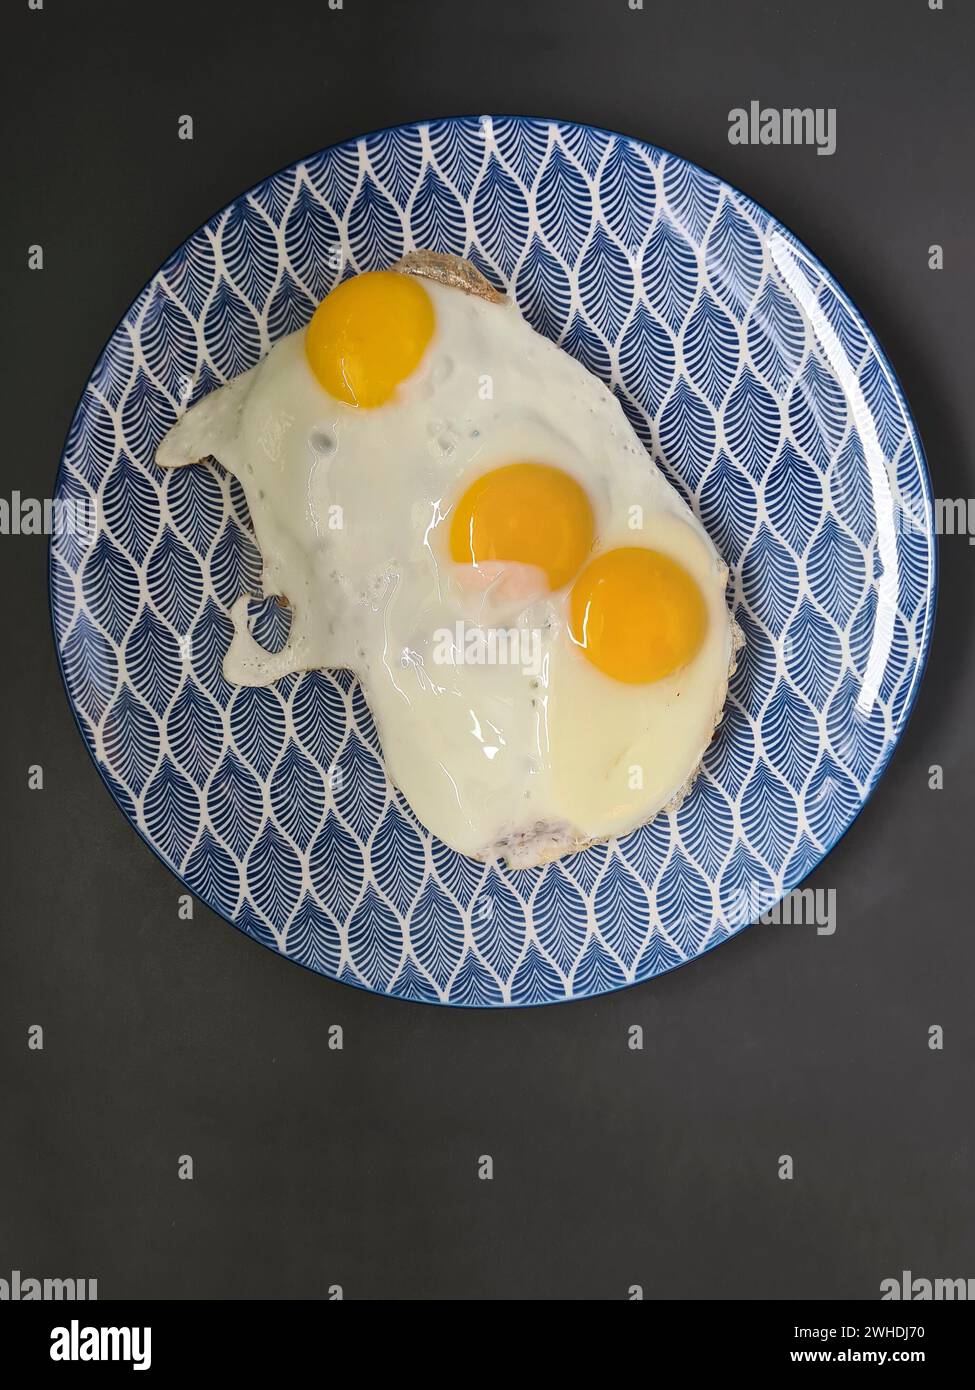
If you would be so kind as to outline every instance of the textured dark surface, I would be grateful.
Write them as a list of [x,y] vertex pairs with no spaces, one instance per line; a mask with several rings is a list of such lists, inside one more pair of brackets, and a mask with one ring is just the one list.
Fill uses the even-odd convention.
[[[649,1296],[875,1298],[885,1276],[975,1277],[971,863],[974,550],[963,535],[943,538],[938,622],[928,671],[907,733],[869,806],[810,882],[837,895],[835,936],[806,927],[758,926],[690,967],[611,997],[536,1011],[467,1012],[380,999],[316,977],[265,951],[198,906],[192,923],[177,919],[180,885],[135,836],[105,791],[75,728],[58,674],[49,627],[44,539],[0,534],[0,581],[7,596],[1,770],[5,816],[0,991],[0,1274],[97,1277],[101,1297],[319,1296],[338,1283],[348,1297],[624,1297],[635,1283]],[[404,120],[465,112],[517,112],[583,120],[646,138],[709,167],[766,205],[825,261],[873,325],[912,403],[939,498],[975,494],[971,397],[973,294],[970,76],[975,16],[957,0],[932,13],[924,0],[647,4],[633,13],[624,0],[470,5],[349,0],[335,13],[321,0],[269,4],[47,0],[39,13],[22,1],[4,8],[3,418],[2,495],[50,496],[66,425],[96,355],[129,303],[173,247],[229,199],[274,169],[339,139]],[[728,111],[755,99],[767,106],[836,107],[837,151],[728,144]],[[44,245],[45,270],[27,271],[27,246]],[[44,1051],[27,1050],[27,1029],[44,1026]],[[182,113],[194,116],[194,141],[176,139]],[[27,790],[30,764],[44,766],[44,790]],[[494,1181],[477,1180],[481,1154],[494,1157]],[[944,271],[927,268],[931,244],[944,246]],[[176,1177],[181,1154],[194,1157],[193,1182]],[[794,1157],[794,1181],[777,1177],[781,1154]],[[929,790],[930,765],[944,766],[944,790]],[[644,1050],[628,1049],[628,1028],[643,1026]],[[343,1026],[344,1050],[328,1049],[330,1025]],[[928,1049],[931,1026],[944,1027],[944,1051]]]

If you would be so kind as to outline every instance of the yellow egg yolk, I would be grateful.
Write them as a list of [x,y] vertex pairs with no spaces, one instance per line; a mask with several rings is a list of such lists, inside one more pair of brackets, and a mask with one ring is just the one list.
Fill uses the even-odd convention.
[[450,551],[453,561],[476,565],[494,561],[517,562],[543,569],[552,591],[564,587],[578,570],[591,549],[593,537],[593,513],[587,494],[575,480],[556,467],[535,463],[515,463],[492,470],[472,482],[453,510],[450,534]]
[[424,286],[413,276],[392,271],[367,272],[338,284],[319,305],[308,327],[305,340],[307,359],[317,379],[330,395],[355,407],[374,408],[387,402],[401,382],[417,370],[436,325],[433,304]]
[[597,669],[619,681],[634,684],[655,682],[688,664],[701,648],[708,620],[703,597],[695,581],[675,560],[655,550],[636,547],[625,547],[606,552],[592,561],[575,581],[570,598],[570,624],[572,637]]

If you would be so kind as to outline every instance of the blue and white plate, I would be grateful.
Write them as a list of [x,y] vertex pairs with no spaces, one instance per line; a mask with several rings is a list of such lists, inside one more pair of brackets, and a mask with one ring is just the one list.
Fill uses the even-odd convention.
[[[461,1005],[533,1004],[590,996],[665,972],[725,941],[802,880],[850,825],[882,773],[910,711],[929,644],[936,568],[930,488],[917,432],[889,363],[861,316],[819,261],[753,201],[686,160],[622,135],[558,121],[484,116],[397,127],[326,150],[270,177],[194,232],[139,295],[100,357],[70,427],[56,488],[66,517],[97,506],[92,530],[68,524],[52,539],[50,576],[54,631],[68,696],[93,758],[125,816],[195,895],[256,940],[317,972],[382,993]],[[370,714],[355,678],[342,670],[290,676],[268,689],[234,689],[221,676],[234,599],[258,588],[259,564],[240,487],[214,465],[162,473],[152,461],[158,443],[183,407],[254,364],[276,339],[302,326],[339,276],[387,265],[414,246],[465,255],[517,300],[528,320],[610,385],[651,453],[699,515],[731,568],[734,608],[747,640],[718,734],[684,806],[621,839],[530,872],[470,861],[425,832],[386,777]],[[281,610],[254,601],[255,630],[273,647]]]

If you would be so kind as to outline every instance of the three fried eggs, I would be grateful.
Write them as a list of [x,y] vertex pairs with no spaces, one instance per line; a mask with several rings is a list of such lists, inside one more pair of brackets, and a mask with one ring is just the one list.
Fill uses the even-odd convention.
[[293,620],[286,646],[272,655],[248,633],[246,596],[233,609],[235,635],[224,662],[231,683],[263,686],[294,670],[341,666],[357,672],[376,723],[388,771],[422,822],[453,849],[482,858],[500,853],[517,866],[533,865],[643,824],[674,798],[696,769],[721,715],[737,636],[725,600],[726,569],[697,519],[652,464],[613,395],[580,364],[535,331],[461,261],[413,265],[432,280],[398,270],[371,272],[344,281],[322,302],[308,327],[278,342],[260,364],[191,408],[166,436],[156,456],[160,466],[182,466],[212,455],[242,483],[263,560],[263,592],[287,597]]

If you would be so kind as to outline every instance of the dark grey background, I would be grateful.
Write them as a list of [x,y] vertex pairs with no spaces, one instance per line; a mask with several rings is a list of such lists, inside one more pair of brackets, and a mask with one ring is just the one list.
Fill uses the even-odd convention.
[[[692,966],[606,999],[521,1012],[465,1012],[376,998],[302,971],[248,940],[199,905],[192,923],[177,920],[178,883],[139,840],[110,800],[75,729],[55,662],[48,615],[45,540],[0,536],[0,581],[4,593],[0,1013],[0,1273],[97,1277],[101,1297],[321,1296],[337,1282],[349,1297],[624,1297],[635,1282],[651,1297],[878,1297],[880,1280],[906,1268],[926,1277],[975,1277],[972,1180],[973,926],[971,905],[975,552],[961,536],[942,540],[938,632],[910,728],[868,808],[811,881],[837,893],[838,932],[759,925]],[[6,0],[0,45],[4,50],[2,495],[50,496],[65,429],[93,361],[124,310],[174,246],[226,202],[276,168],[337,140],[395,122],[453,113],[512,112],[576,118],[650,139],[718,172],[773,211],[825,260],[876,328],[915,410],[939,497],[973,494],[972,5],[953,0],[933,14],[926,0],[649,1],[635,14],[624,0],[469,3],[291,0],[46,1],[43,12]],[[838,151],[728,145],[728,111],[755,98],[767,105],[836,107]],[[44,244],[44,272],[26,270],[27,245]],[[494,1182],[476,1180],[477,1155],[494,1155]],[[195,140],[177,140],[177,116],[194,115]],[[45,1051],[27,1050],[27,1027],[44,1025]],[[177,1180],[177,1156],[194,1156],[195,1181]],[[26,790],[30,763],[44,765],[44,791]],[[344,1026],[345,1051],[327,1049],[330,1024]],[[644,1026],[645,1050],[628,1051],[627,1028]],[[930,244],[944,245],[945,270],[928,270]],[[777,1178],[782,1153],[795,1158],[795,1181]],[[932,763],[944,765],[944,791],[928,790]],[[932,1024],[944,1026],[944,1052],[927,1048]]]

